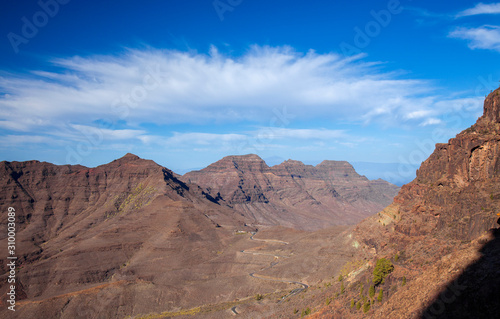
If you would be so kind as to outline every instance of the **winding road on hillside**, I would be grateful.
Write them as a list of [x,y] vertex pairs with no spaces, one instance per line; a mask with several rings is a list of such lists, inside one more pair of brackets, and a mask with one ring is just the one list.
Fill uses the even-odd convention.
[[[288,298],[301,292],[305,290],[309,287],[307,284],[300,282],[287,280],[259,275],[254,272],[249,274],[249,276],[257,279],[273,281],[293,284],[300,285],[301,287],[294,289],[288,294],[281,299],[278,303],[282,303],[284,301]],[[239,252],[243,253],[256,255],[273,256],[276,260],[272,262],[271,261],[270,266],[260,269],[259,271],[263,271],[272,268],[280,262],[276,259],[282,258],[288,258],[291,256],[285,256],[268,253],[252,252],[242,250]],[[282,244],[287,245],[290,243],[283,241],[271,239],[255,239],[254,237],[258,232],[251,232],[250,240]],[[230,309],[235,316],[239,314],[236,310],[238,306],[235,306]]]

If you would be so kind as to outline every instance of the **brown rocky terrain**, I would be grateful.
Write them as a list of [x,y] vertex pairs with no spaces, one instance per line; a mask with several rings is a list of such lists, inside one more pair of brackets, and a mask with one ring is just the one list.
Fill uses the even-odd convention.
[[349,163],[341,161],[324,161],[316,166],[306,165],[299,161],[289,160],[270,168],[258,155],[251,154],[242,156],[228,156],[199,171],[189,172],[182,177],[185,181],[205,187],[211,195],[219,201],[233,207],[255,225],[277,225],[306,230],[316,230],[335,225],[344,225],[353,224],[381,210],[389,204],[398,191],[398,187],[382,180],[371,181],[357,173]]
[[[421,166],[414,181],[403,186],[393,203],[379,213],[362,221],[349,233],[357,242],[357,252],[346,266],[348,270],[343,279],[323,294],[312,296],[302,305],[311,307],[312,318],[500,318],[500,220],[497,214],[500,210],[500,88],[485,98],[484,113],[474,125],[443,144],[437,144],[434,152]],[[394,267],[382,283],[375,286],[374,295],[370,297],[369,288],[373,283],[375,264],[381,258],[389,260]],[[285,310],[274,313],[273,317],[286,318]],[[326,306],[323,299],[334,296],[334,300]],[[381,289],[382,302],[377,300]],[[341,284],[345,290],[341,294]]]
[[[25,162],[0,162],[0,209],[6,213],[9,206],[16,209],[17,308],[15,313],[6,310],[7,274],[7,259],[0,259],[1,276],[0,280],[1,312],[0,317],[37,318],[85,318],[120,317],[136,313],[145,313],[170,307],[191,305],[184,297],[188,295],[201,303],[217,301],[224,281],[212,283],[218,273],[227,271],[231,266],[222,263],[220,253],[231,243],[240,240],[233,235],[235,230],[245,230],[243,218],[228,208],[218,205],[198,187],[181,182],[167,169],[127,153],[123,158],[95,168],[76,166],[59,166],[35,161]],[[0,232],[2,246],[7,247],[6,226]],[[208,295],[196,284],[212,286],[213,295]],[[7,214],[1,214],[1,225],[7,225]]]
[[[0,259],[0,316],[9,318],[159,318],[191,313],[210,318],[224,317],[231,313],[230,307],[236,306],[239,313],[258,317],[273,310],[275,301],[290,294],[290,290],[304,287],[336,272],[352,255],[353,246],[346,243],[345,236],[338,237],[347,227],[339,226],[312,233],[290,228],[259,226],[259,234],[249,237],[257,229],[246,225],[254,222],[227,205],[220,197],[213,197],[205,190],[194,184],[182,182],[175,173],[150,161],[129,154],[108,164],[93,168],[66,165],[60,166],[38,161],[0,163],[0,209],[6,213],[11,206],[16,212],[16,312],[7,311],[8,275],[7,259]],[[380,194],[367,187],[364,194],[355,187],[349,187],[349,175],[354,175],[361,183],[393,187],[381,181],[369,182],[355,173],[351,166],[345,163],[323,163],[316,168],[288,161],[275,169],[285,181],[287,173],[290,184],[307,185],[310,194],[293,188],[282,190],[281,198],[297,204],[314,202],[318,198],[329,204],[327,195],[342,197],[343,203],[364,203],[356,196],[376,198]],[[302,177],[308,174],[331,175],[341,193],[337,194],[325,181]],[[7,246],[7,233],[4,227],[0,232],[0,245]],[[7,225],[7,214],[1,214],[0,225]],[[254,300],[256,293],[266,297],[262,300]],[[335,263],[321,263],[334,257]]]

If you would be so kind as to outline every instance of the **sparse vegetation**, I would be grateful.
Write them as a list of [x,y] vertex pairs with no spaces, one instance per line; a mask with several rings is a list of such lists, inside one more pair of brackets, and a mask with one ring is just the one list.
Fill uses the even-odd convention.
[[371,305],[369,300],[365,302],[363,306],[363,312],[366,313],[370,310],[370,307]]
[[399,254],[397,252],[396,255],[394,257],[394,262],[398,262],[399,258]]
[[402,286],[405,286],[406,284],[406,277],[404,276],[403,275]]
[[375,293],[375,289],[374,285],[370,285],[369,292],[369,297],[372,298],[374,297]]
[[309,307],[307,308],[303,310],[302,309],[301,316],[302,317],[303,317],[307,315],[311,314],[311,311]]
[[382,302],[383,296],[383,289],[381,288],[378,295],[377,300],[378,302]]
[[345,287],[343,281],[341,284],[341,288],[340,293],[343,294],[344,294],[345,290]]
[[384,281],[388,274],[389,274],[394,270],[394,266],[393,265],[390,261],[385,258],[378,259],[376,265],[373,271],[373,284],[376,286],[384,282]]
[[259,301],[263,299],[264,298],[262,294],[256,294],[254,297],[255,300]]
[[329,298],[326,299],[326,303],[327,307],[331,302],[331,299]]
[[340,283],[343,279],[343,277],[341,273],[338,278],[338,280]]
[[362,300],[359,300],[356,305],[356,309],[358,310],[361,309],[362,304],[361,301]]
[[351,303],[350,307],[351,309],[354,308],[355,304],[355,303],[354,299],[351,299]]

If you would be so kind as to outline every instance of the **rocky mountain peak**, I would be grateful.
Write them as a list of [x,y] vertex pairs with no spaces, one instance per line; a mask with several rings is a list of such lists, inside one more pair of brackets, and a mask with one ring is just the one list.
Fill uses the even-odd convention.
[[350,169],[354,170],[354,169],[351,164],[345,161],[344,161],[324,160],[315,167],[320,168],[343,168]]
[[500,123],[500,87],[489,94],[486,98],[484,102],[483,112],[483,116],[478,120],[478,123],[488,122],[491,123]]
[[320,172],[327,175],[331,178],[352,178],[350,177],[358,178],[363,177],[363,179],[367,179],[363,176],[359,175],[351,164],[345,161],[341,161],[325,160],[316,166],[316,169]]
[[136,161],[143,160],[138,156],[136,155],[131,153],[127,153],[122,157],[112,161],[110,164],[112,163],[121,164],[136,162]]
[[245,155],[237,155],[227,156],[216,162],[208,166],[206,169],[220,171],[218,170],[231,169],[229,170],[236,169],[241,171],[250,170],[265,170],[269,168],[265,161],[257,155],[253,154],[249,154]]
[[119,158],[114,161],[127,162],[133,162],[141,159],[140,157],[136,155],[131,153],[128,153],[126,154],[120,158]]
[[162,167],[153,161],[149,160],[143,159],[134,154],[128,153],[126,155],[107,164],[99,166],[102,168],[113,167],[113,168],[120,167],[128,167],[132,170],[136,169],[137,167],[141,167],[145,169],[159,169]]
[[280,165],[291,166],[305,166],[305,164],[303,162],[296,160],[289,159],[287,160],[280,164]]
[[304,164],[300,161],[290,159],[285,161],[278,165],[272,167],[271,170],[273,173],[281,176],[285,174],[293,174],[303,176],[313,176],[316,172],[314,166]]

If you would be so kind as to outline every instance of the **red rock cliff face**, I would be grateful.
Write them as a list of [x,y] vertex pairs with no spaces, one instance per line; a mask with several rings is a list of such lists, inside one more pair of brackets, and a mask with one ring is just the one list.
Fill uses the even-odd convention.
[[[414,181],[402,187],[392,204],[379,213],[363,221],[355,228],[353,235],[360,244],[360,249],[370,253],[374,258],[391,258],[395,264],[395,271],[387,280],[393,284],[384,286],[384,304],[372,307],[369,314],[374,318],[420,318],[447,318],[498,317],[499,311],[498,300],[500,279],[499,234],[497,221],[500,210],[500,90],[495,90],[484,101],[484,113],[475,124],[444,144],[437,144],[434,152],[421,166]],[[408,285],[401,287],[402,276],[407,276]],[[425,308],[433,302],[442,309]],[[459,292],[452,280],[460,280]],[[345,315],[353,311],[345,309],[339,312]],[[354,276],[348,279],[354,283],[358,279]],[[395,261],[395,254],[404,256]],[[356,318],[362,318],[363,314],[354,314]],[[477,306],[485,302],[485,307]]]
[[397,231],[408,234],[419,235],[433,234],[437,237],[461,240],[470,240],[478,236],[495,225],[495,218],[500,206],[500,147],[499,100],[498,90],[488,96],[484,104],[484,115],[471,127],[465,130],[444,144],[437,144],[435,150],[427,160],[423,162],[414,181],[402,187],[400,194],[394,199],[394,205],[398,207],[397,221],[395,227]]
[[256,225],[280,225],[299,229],[314,230],[334,225],[352,224],[383,209],[398,191],[398,187],[384,181],[371,181],[355,172],[354,168],[347,162],[325,161],[315,167],[298,161],[289,160],[269,168],[264,161],[255,154],[242,156],[228,156],[200,171],[191,172],[184,175],[185,180],[207,188],[211,194],[240,212]]
[[[400,193],[394,198],[394,202],[378,215],[360,224],[359,229],[362,240],[380,250],[388,242],[396,238],[407,244],[417,240],[421,246],[439,244],[435,247],[452,247],[458,243],[470,241],[496,225],[496,213],[500,211],[500,127],[499,118],[500,110],[499,103],[500,99],[498,89],[487,97],[484,104],[484,115],[478,119],[477,123],[443,144],[437,144],[435,150],[427,160],[423,162],[414,181],[402,187]],[[376,231],[366,234],[366,228],[371,228]],[[417,254],[416,258],[427,258]]]

